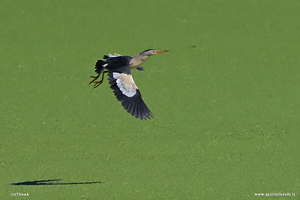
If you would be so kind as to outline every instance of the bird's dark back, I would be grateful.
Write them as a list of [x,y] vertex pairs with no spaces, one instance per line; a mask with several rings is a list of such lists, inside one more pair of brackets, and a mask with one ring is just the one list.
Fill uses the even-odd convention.
[[111,57],[106,60],[107,64],[108,64],[106,68],[111,71],[116,72],[130,74],[130,60],[133,58],[129,56],[120,56],[118,57]]

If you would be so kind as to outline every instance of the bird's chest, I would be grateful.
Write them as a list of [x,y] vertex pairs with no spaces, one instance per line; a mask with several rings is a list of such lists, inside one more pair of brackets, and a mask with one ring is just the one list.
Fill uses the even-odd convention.
[[140,59],[132,59],[130,62],[130,68],[135,68],[139,67],[142,63],[146,61],[146,58],[142,58]]

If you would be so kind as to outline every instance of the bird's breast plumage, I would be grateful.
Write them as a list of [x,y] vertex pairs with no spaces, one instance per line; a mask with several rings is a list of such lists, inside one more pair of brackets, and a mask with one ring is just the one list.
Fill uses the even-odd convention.
[[138,67],[142,64],[147,60],[148,56],[142,56],[138,55],[134,57],[130,60],[130,68],[133,69],[137,68]]

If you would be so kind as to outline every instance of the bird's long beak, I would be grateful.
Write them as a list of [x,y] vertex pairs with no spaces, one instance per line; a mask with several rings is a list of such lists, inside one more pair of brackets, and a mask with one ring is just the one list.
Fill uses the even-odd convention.
[[155,54],[167,52],[169,52],[169,50],[159,50],[155,51]]

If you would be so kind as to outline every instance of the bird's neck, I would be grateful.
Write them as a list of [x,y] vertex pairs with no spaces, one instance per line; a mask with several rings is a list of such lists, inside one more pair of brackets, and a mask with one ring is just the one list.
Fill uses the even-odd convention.
[[130,68],[136,68],[140,66],[141,64],[147,60],[149,56],[146,56],[138,55],[136,56],[135,56],[131,59],[130,64]]

